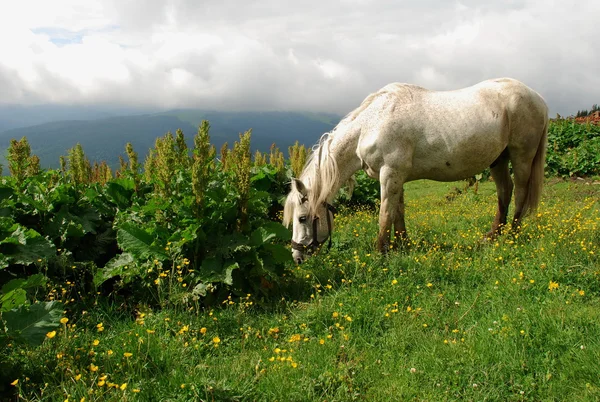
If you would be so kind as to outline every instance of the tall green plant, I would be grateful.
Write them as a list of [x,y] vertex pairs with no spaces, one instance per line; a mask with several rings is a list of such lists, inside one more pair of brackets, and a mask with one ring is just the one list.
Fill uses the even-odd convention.
[[168,197],[171,191],[171,187],[177,164],[178,156],[176,151],[174,138],[171,132],[169,132],[163,137],[157,138],[155,144],[154,164],[155,170],[155,174],[157,178],[155,182],[155,187],[158,193],[163,197]]
[[307,150],[304,145],[300,145],[297,140],[294,145],[288,148],[289,152],[290,162],[294,178],[295,177],[300,177],[300,173],[301,174],[307,159]]
[[68,154],[69,164],[69,168],[68,173],[74,183],[79,184],[85,184],[89,183],[91,174],[91,164],[85,155],[83,148],[80,143],[77,143],[75,147],[69,150]]
[[190,159],[187,146],[183,132],[180,128],[176,130],[175,149],[176,154],[177,162],[183,169],[187,169],[190,164]]
[[11,139],[7,157],[9,164],[9,170],[11,174],[15,179],[19,185],[22,184],[25,178],[37,174],[39,171],[39,157],[31,155],[31,148],[26,137],[22,137],[22,140]]
[[199,127],[198,131],[194,139],[194,144],[192,168],[192,188],[196,203],[198,214],[201,214],[204,203],[205,193],[207,185],[210,179],[211,174],[214,169],[214,162],[216,151],[215,147],[211,145],[209,132],[210,128],[208,121],[204,120]]
[[252,130],[248,130],[244,134],[240,134],[240,141],[234,143],[231,159],[232,170],[234,174],[239,194],[238,208],[239,214],[239,218],[238,231],[240,231],[246,226],[248,219],[248,203],[250,192],[250,176],[252,163],[251,162],[251,152],[250,148],[251,134]]

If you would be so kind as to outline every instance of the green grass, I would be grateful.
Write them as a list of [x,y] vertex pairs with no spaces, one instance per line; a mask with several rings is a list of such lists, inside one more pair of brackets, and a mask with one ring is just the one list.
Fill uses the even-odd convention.
[[599,400],[600,396],[600,267],[600,217],[599,186],[563,182],[547,185],[538,214],[527,217],[518,236],[506,235],[488,244],[480,240],[490,226],[496,203],[493,183],[481,184],[477,195],[471,191],[449,198],[458,183],[415,182],[407,185],[407,224],[411,241],[409,249],[382,256],[373,250],[378,218],[374,211],[350,211],[337,218],[333,249],[294,269],[277,300],[258,300],[252,295],[234,300],[209,310],[200,309],[192,302],[180,307],[156,311],[138,305],[136,312],[100,298],[84,313],[76,304],[66,315],[70,321],[38,348],[16,348],[10,356],[20,382],[12,388],[25,400],[68,400],[242,401],[328,401],[475,400],[520,401]]

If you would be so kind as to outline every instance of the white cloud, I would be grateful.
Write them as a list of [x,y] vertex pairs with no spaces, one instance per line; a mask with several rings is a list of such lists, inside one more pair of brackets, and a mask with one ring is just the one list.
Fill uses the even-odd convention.
[[22,0],[0,6],[0,103],[25,103],[54,102],[67,103],[96,102],[171,107],[202,107],[220,109],[318,110],[345,113],[357,106],[366,95],[392,81],[409,82],[435,89],[457,88],[497,76],[509,76],[520,79],[541,93],[547,100],[553,113],[569,114],[598,102],[600,51],[596,27],[600,14],[600,2],[584,1],[573,5],[568,2],[533,0],[483,2],[471,0],[451,2],[436,0],[393,2],[350,0],[338,3],[309,0],[290,5],[272,0],[241,2],[233,0],[155,0],[85,0]]

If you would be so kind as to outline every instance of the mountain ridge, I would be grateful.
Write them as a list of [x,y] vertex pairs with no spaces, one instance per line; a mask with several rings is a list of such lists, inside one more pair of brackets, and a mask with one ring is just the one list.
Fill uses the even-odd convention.
[[0,131],[0,146],[3,150],[0,163],[6,165],[5,154],[11,139],[27,137],[32,149],[32,153],[39,156],[42,168],[55,168],[59,166],[59,158],[79,142],[92,162],[105,160],[112,167],[118,166],[118,155],[125,156],[124,147],[130,141],[142,162],[149,149],[153,147],[156,138],[170,132],[174,133],[178,128],[183,131],[189,146],[193,146],[193,139],[202,120],[208,120],[211,126],[211,142],[219,148],[226,142],[231,146],[239,138],[239,134],[252,129],[252,150],[267,152],[273,142],[284,152],[296,141],[309,146],[315,143],[322,134],[334,128],[340,117],[333,114],[308,112],[272,111],[258,112],[228,112],[193,109],[173,109],[173,110],[131,115],[124,115],[87,119],[60,120]]

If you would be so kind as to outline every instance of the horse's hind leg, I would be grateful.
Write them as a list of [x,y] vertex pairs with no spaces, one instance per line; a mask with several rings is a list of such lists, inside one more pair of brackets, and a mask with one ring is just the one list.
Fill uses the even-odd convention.
[[498,208],[490,231],[486,234],[486,238],[493,238],[501,233],[502,228],[506,225],[508,212],[513,190],[513,183],[510,176],[508,162],[509,164],[508,152],[504,151],[491,167],[491,174],[496,186],[498,199]]
[[531,163],[533,157],[529,158],[522,158],[515,160],[511,160],[514,174],[515,188],[515,210],[512,225],[513,230],[517,230],[519,226],[522,217],[527,211],[527,203],[529,187],[529,181],[531,174]]

